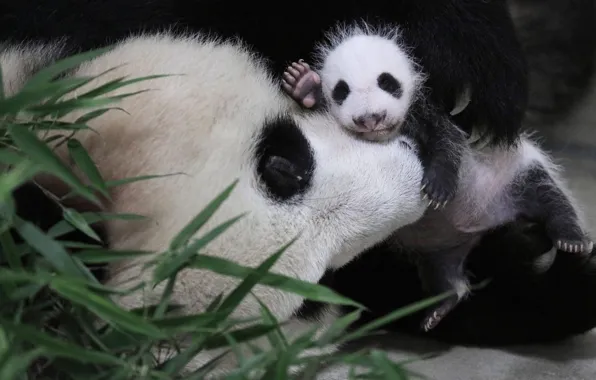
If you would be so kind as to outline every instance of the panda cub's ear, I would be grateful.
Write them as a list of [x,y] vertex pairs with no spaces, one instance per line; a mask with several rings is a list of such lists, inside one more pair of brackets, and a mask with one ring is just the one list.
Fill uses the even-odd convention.
[[271,156],[266,159],[261,176],[267,187],[272,194],[282,199],[287,199],[300,192],[304,186],[306,179],[306,173],[299,167],[286,158],[278,156]]

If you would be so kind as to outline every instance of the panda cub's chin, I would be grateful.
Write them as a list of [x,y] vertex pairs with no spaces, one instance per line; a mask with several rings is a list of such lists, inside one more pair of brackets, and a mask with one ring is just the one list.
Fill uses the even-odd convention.
[[379,142],[384,142],[392,140],[399,135],[401,123],[394,126],[388,128],[372,131],[358,131],[348,128],[345,129],[357,137],[368,141]]

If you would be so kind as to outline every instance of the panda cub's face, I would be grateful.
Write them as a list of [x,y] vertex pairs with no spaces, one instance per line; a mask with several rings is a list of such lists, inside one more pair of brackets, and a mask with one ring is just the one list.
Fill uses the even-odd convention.
[[420,81],[420,77],[408,55],[395,41],[376,35],[357,35],[348,38],[331,50],[325,59],[321,71],[323,92],[329,103],[330,110],[343,126],[369,140],[387,140],[397,135],[409,109]]

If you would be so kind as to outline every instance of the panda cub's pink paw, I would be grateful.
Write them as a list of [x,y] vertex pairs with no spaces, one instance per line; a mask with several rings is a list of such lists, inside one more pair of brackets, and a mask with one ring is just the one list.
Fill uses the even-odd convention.
[[283,89],[296,101],[300,103],[307,108],[312,108],[316,103],[316,92],[321,83],[321,78],[315,71],[311,70],[309,65],[301,59],[297,63],[293,62],[286,70],[283,75],[282,84]]

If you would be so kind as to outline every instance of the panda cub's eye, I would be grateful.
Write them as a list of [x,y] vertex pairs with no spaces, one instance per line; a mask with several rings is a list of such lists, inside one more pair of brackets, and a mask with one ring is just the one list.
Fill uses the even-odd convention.
[[379,88],[397,98],[401,97],[403,92],[401,84],[391,74],[387,73],[383,73],[379,75],[377,80]]
[[350,92],[350,89],[347,83],[343,80],[339,80],[333,89],[332,93],[332,97],[335,102],[340,106],[343,102],[348,96]]

